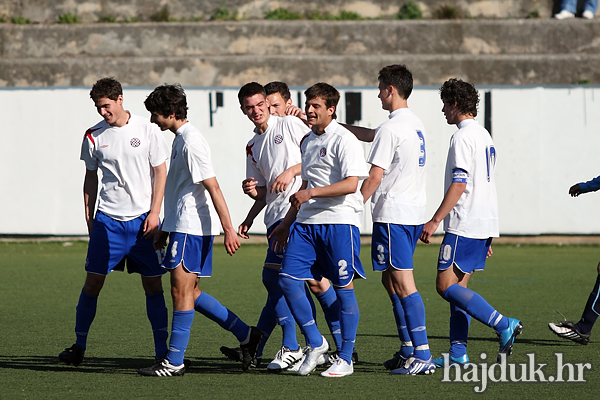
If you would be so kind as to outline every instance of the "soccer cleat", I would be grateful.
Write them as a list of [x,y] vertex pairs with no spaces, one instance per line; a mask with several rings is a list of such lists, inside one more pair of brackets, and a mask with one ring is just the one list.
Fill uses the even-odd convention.
[[230,348],[225,346],[221,346],[220,349],[221,353],[231,360],[241,362],[243,357],[241,348],[237,347],[238,348]]
[[326,377],[341,377],[351,375],[353,372],[353,363],[348,364],[348,362],[340,358],[338,358],[327,370],[321,373],[321,376]]
[[62,352],[58,356],[60,360],[69,365],[77,366],[80,365],[83,360],[84,356],[84,351],[82,347],[78,345],[74,344],[69,348],[67,348]]
[[158,362],[153,365],[149,367],[139,369],[138,374],[145,376],[157,376],[161,377],[170,376],[183,376],[185,372],[186,368],[185,362],[179,366],[173,366],[166,358],[160,362]]
[[274,372],[279,372],[287,368],[296,363],[304,356],[304,352],[300,347],[295,351],[290,350],[288,347],[285,346],[280,349],[271,363],[267,365],[267,370]]
[[587,345],[590,337],[590,333],[584,333],[580,332],[572,321],[565,320],[557,323],[552,323],[552,322],[548,324],[550,330],[558,336],[562,338],[567,339],[573,341],[582,345]]
[[582,13],[582,17],[586,19],[594,19],[594,13],[591,11],[587,10]]
[[310,374],[316,367],[321,356],[325,355],[329,349],[329,345],[325,337],[322,336],[322,343],[319,347],[313,348],[309,347],[306,352],[306,356],[304,360],[298,371],[298,375],[306,376]]
[[561,10],[560,12],[554,15],[554,18],[558,20],[562,20],[574,18],[575,16],[574,14],[566,10]]
[[404,366],[409,357],[405,357],[401,355],[399,351],[395,353],[393,358],[386,361],[383,364],[384,367],[389,370],[393,370],[401,367]]
[[426,375],[433,374],[436,368],[431,357],[427,360],[422,360],[412,357],[410,357],[404,366],[390,371],[390,374],[407,375]]
[[261,341],[263,336],[263,332],[258,328],[253,326],[254,327],[250,327],[250,332],[248,342],[245,344],[241,344],[240,346],[242,354],[242,368],[245,372],[252,365],[252,361],[256,359],[256,354],[257,348]]
[[465,354],[459,357],[454,357],[450,356],[449,359],[449,364],[447,365],[445,364],[445,360],[443,356],[438,358],[437,358],[433,361],[436,368],[443,368],[448,367],[452,365],[466,366],[469,365],[469,359],[467,355],[468,354]]
[[[339,358],[339,350],[336,350],[336,351],[332,353],[327,356],[327,360],[330,364],[334,364]],[[356,349],[353,349],[351,359],[354,364],[358,363],[358,355]]]
[[[286,371],[293,372],[298,372],[298,371],[300,367],[303,363],[306,357],[306,351],[310,348],[308,347],[307,347],[303,349],[303,355],[297,362],[286,369]],[[317,360],[317,366],[319,366],[325,364],[329,361],[329,356],[328,358],[327,353],[320,355],[318,359]]]
[[501,354],[506,354],[506,358],[512,353],[512,349],[515,338],[517,335],[521,334],[523,327],[522,323],[518,319],[512,318],[508,318],[508,323],[509,325],[507,329],[498,334],[500,344],[499,349],[499,353],[497,358],[497,362],[501,362]]

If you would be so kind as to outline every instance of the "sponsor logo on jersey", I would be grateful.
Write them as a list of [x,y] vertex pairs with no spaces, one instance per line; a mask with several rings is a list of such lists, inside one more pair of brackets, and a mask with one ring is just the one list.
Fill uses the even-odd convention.
[[277,134],[274,139],[275,144],[279,144],[283,142],[283,136],[281,134]]
[[110,146],[108,145],[104,145],[100,146],[100,148],[106,148]]
[[319,152],[320,157],[325,157],[327,153],[327,151],[325,147],[323,148],[321,148]]
[[130,141],[130,145],[135,148],[140,146],[141,142],[139,138],[132,138]]

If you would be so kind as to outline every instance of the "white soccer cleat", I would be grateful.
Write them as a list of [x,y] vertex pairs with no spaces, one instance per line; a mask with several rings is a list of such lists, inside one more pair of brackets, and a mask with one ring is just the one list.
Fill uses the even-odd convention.
[[274,372],[283,370],[295,364],[304,356],[304,352],[300,347],[295,351],[290,350],[288,347],[284,346],[278,352],[273,360],[267,366],[267,370]]
[[562,20],[574,18],[575,15],[572,13],[566,10],[563,10],[558,13],[554,15],[554,18],[558,20]]
[[586,19],[594,19],[594,14],[593,12],[588,10],[589,11],[585,11],[582,13],[582,17]]
[[329,345],[325,337],[322,336],[323,343],[319,347],[313,348],[308,349],[305,354],[306,356],[304,361],[300,367],[299,366],[298,375],[304,376],[308,375],[317,367],[318,363],[322,357],[326,354],[329,349]]
[[349,365],[347,361],[340,358],[338,358],[327,370],[321,373],[321,376],[326,377],[341,377],[351,375],[353,372],[353,365],[351,361]]

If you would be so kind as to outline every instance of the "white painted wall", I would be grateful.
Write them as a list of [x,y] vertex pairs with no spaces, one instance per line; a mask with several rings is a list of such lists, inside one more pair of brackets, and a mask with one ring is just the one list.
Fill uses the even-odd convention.
[[[600,194],[588,194],[575,199],[569,197],[567,191],[572,184],[590,179],[600,174],[600,158],[595,154],[600,147],[600,87],[544,88],[498,87],[484,89],[492,92],[492,131],[498,154],[497,176],[502,234],[599,234],[600,230]],[[79,157],[81,143],[85,130],[100,119],[89,97],[89,88],[65,88],[61,89],[0,89],[0,106],[3,122],[0,131],[0,234],[86,235],[83,213],[82,185],[85,168]],[[252,134],[252,125],[240,111],[237,99],[237,88],[217,89],[224,93],[224,106],[213,115],[214,127],[209,126],[208,89],[188,88],[189,120],[203,132],[211,146],[216,173],[228,203],[234,224],[241,223],[252,203],[241,191],[240,181],[245,177],[245,145]],[[427,151],[428,173],[428,214],[432,215],[443,197],[443,173],[449,140],[456,127],[447,125],[443,116],[437,88],[415,88],[408,104],[423,121],[428,131]],[[341,88],[342,98],[345,90],[363,92],[362,126],[375,127],[387,118],[387,113],[381,109],[375,88]],[[124,88],[125,107],[138,115],[149,116],[142,103],[152,88]],[[257,233],[266,231],[260,219],[254,223],[253,231]],[[367,211],[362,233],[370,233],[370,219]],[[342,100],[337,115],[342,122],[346,119]],[[483,95],[479,120],[483,123]],[[171,142],[173,135],[167,131],[164,136]],[[297,99],[297,90],[292,90],[292,99]]]

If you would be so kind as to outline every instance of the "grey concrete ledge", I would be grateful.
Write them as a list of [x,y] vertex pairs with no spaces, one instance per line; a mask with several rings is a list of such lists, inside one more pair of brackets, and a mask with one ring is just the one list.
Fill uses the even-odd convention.
[[264,82],[272,80],[283,80],[294,86],[307,86],[318,81],[326,81],[337,86],[376,86],[376,72],[382,67],[394,63],[405,63],[414,73],[415,85],[438,85],[450,77],[459,77],[479,85],[554,85],[573,84],[584,80],[594,84],[600,83],[600,54],[590,55],[453,55],[359,56],[266,56],[167,57],[113,58],[69,58],[0,60],[0,86],[33,87],[58,86],[90,86],[101,76],[113,76],[127,86],[153,86],[165,83],[180,82],[183,86],[206,87],[210,86],[235,87],[253,80]]

